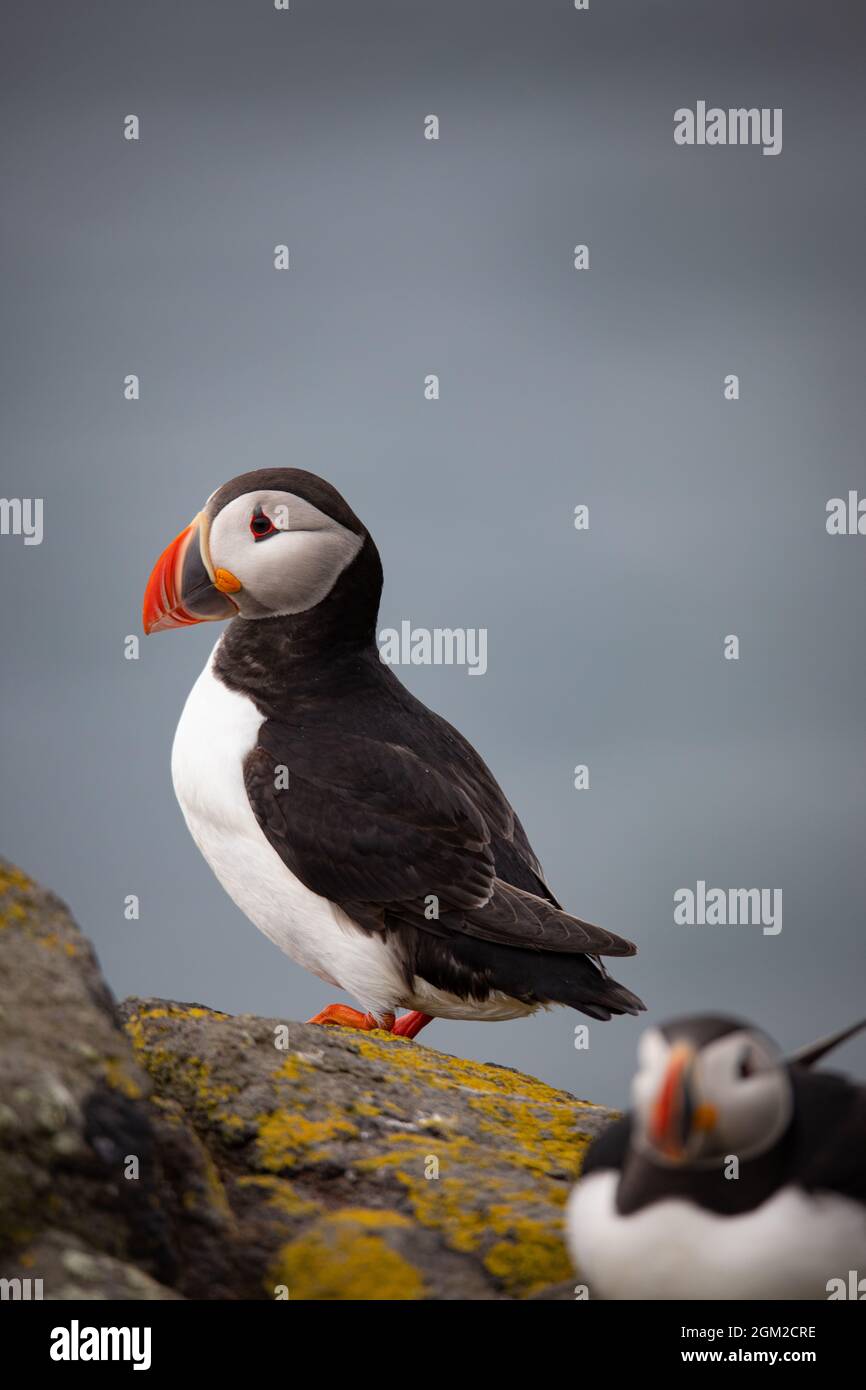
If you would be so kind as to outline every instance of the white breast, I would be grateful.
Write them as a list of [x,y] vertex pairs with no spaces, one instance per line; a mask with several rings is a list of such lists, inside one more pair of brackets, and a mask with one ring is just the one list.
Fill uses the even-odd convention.
[[567,1239],[578,1274],[598,1296],[611,1299],[827,1299],[827,1280],[847,1276],[850,1269],[866,1270],[866,1207],[833,1193],[810,1194],[788,1186],[755,1210],[734,1216],[718,1215],[681,1200],[663,1200],[624,1217],[615,1210],[618,1174],[598,1171],[578,1183],[565,1210]]
[[263,717],[248,697],[230,690],[212,673],[213,655],[189,695],[177,729],[172,752],[172,777],[177,798],[193,838],[223,887],[246,916],[287,955],[320,978],[351,993],[368,1011],[378,1014],[395,1011],[407,989],[386,944],[360,931],[337,905],[310,891],[292,874],[264,836],[253,813],[243,781],[243,761],[255,745]]

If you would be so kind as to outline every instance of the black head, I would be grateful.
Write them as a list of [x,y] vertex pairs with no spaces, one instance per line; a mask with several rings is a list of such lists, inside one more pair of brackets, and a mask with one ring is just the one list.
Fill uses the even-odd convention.
[[793,1113],[793,1091],[789,1071],[775,1043],[760,1030],[740,1020],[724,1016],[700,1015],[681,1018],[644,1032],[638,1051],[639,1068],[632,1086],[635,1116],[634,1143],[646,1156],[659,1164],[701,1168],[723,1164],[730,1154],[747,1160],[771,1150],[786,1131]]

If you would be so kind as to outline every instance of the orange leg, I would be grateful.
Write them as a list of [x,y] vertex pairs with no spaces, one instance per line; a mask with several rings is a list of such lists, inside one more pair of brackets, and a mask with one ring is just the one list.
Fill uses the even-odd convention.
[[393,1026],[391,1031],[396,1035],[413,1039],[428,1024],[432,1021],[432,1016],[419,1012],[410,1012],[399,1018]]
[[348,1006],[338,1004],[334,1004],[327,1007],[306,1022],[313,1024],[331,1024],[368,1031],[376,1029],[391,1031],[394,1027],[395,1018],[393,1014],[384,1015],[381,1023],[370,1013],[365,1014]]

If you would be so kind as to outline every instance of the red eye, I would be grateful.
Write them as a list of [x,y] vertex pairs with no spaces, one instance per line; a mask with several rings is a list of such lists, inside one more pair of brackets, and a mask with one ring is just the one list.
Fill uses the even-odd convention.
[[260,505],[255,510],[250,520],[250,531],[256,541],[262,540],[275,533],[277,529],[270,518],[265,513]]

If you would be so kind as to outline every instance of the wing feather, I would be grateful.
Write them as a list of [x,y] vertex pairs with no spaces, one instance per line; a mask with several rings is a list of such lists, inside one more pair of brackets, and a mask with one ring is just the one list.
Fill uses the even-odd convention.
[[[456,931],[481,940],[538,951],[599,955],[633,955],[633,943],[563,912],[547,892],[529,845],[520,857],[522,883],[538,887],[538,894],[497,875],[497,858],[513,864],[501,838],[520,826],[492,779],[477,796],[465,757],[439,771],[406,746],[371,737],[321,729],[297,729],[267,720],[245,765],[245,784],[252,808],[269,842],[294,874],[312,891],[343,905],[368,927],[384,926],[386,913],[438,936]],[[432,895],[440,903],[440,921],[428,920],[423,909]]]

